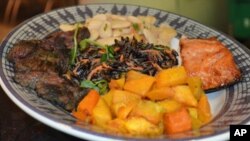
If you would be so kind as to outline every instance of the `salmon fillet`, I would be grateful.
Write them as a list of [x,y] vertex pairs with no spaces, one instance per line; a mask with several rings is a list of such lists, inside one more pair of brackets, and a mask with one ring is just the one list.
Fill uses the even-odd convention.
[[181,53],[182,62],[189,76],[196,76],[200,77],[203,83],[203,89],[206,90],[216,88],[230,84],[240,79],[241,75],[241,73],[238,67],[235,62],[233,57],[230,51],[219,41],[215,38],[212,38],[208,39],[181,39],[180,41]]

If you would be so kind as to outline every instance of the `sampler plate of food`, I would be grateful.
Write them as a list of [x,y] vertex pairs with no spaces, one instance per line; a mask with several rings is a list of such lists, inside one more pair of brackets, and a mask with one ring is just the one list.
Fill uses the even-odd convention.
[[1,44],[0,52],[1,57],[0,82],[2,87],[11,100],[29,115],[45,124],[65,133],[84,139],[93,140],[221,140],[229,139],[229,125],[244,124],[249,124],[250,116],[250,84],[250,76],[249,72],[250,64],[250,51],[244,46],[228,36],[220,32],[185,17],[157,9],[134,5],[112,4],[90,4],[65,8],[38,15],[22,23],[7,35]]

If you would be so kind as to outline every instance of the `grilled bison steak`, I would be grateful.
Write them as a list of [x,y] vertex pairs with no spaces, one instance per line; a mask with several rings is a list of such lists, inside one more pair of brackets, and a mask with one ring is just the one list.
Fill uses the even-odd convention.
[[[21,41],[15,44],[13,48],[12,47],[7,55],[7,59],[12,62],[14,67],[15,73],[14,80],[21,85],[35,90],[38,96],[50,101],[68,111],[72,111],[78,103],[79,99],[80,100],[88,90],[82,90],[79,86],[75,85],[70,81],[65,79],[62,75],[67,71],[69,66],[68,62],[69,58],[70,48],[72,48],[73,42],[73,31],[69,32],[57,32],[42,40]],[[87,28],[81,28],[79,36],[79,41],[81,37],[81,39],[88,38],[90,34]]]

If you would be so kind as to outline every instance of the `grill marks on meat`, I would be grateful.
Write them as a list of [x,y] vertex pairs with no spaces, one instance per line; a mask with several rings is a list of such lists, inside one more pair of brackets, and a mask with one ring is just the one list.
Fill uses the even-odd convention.
[[[15,44],[13,48],[12,47],[7,55],[8,60],[13,63],[15,72],[14,80],[21,85],[27,87],[34,89],[37,93],[37,95],[45,99],[50,101],[66,110],[71,111],[76,107],[79,101],[85,94],[88,90],[83,90],[69,81],[63,78],[62,74],[66,73],[69,68],[68,67],[69,53],[73,43],[73,36],[72,32],[61,32],[55,33],[51,35],[45,39],[41,40],[21,41],[19,43]],[[82,28],[79,33],[78,38],[82,40],[90,35],[87,28]]]
[[230,51],[220,42],[215,38],[211,38],[209,39],[181,39],[180,43],[181,47],[181,56],[183,61],[183,65],[186,69],[189,75],[192,76],[198,76],[202,79],[203,83],[203,88],[206,90],[217,88],[219,87],[228,85],[240,79],[241,75],[240,71],[236,64],[235,63],[232,55]]

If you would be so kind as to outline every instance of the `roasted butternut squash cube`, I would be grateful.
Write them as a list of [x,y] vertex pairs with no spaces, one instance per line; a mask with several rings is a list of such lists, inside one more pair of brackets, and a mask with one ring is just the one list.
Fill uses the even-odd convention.
[[125,126],[125,120],[117,118],[116,118],[114,119],[113,119],[107,122],[107,132],[114,133],[119,133],[117,134],[124,133],[128,133],[128,132]]
[[198,129],[202,126],[202,122],[198,117],[198,109],[197,108],[189,107],[188,109],[187,107],[190,117],[191,117],[192,125],[192,129],[195,129],[193,130]]
[[187,108],[190,116],[194,118],[198,118],[198,112],[197,108],[189,107]]
[[168,99],[158,102],[159,104],[163,109],[165,113],[169,113],[179,110],[182,106],[182,104],[181,103],[176,101],[176,100],[171,99]]
[[187,85],[181,85],[173,87],[174,91],[175,91],[174,98],[175,100],[184,104],[188,106],[192,106],[196,107],[197,105],[197,101],[192,93],[190,89]]
[[181,85],[186,83],[187,75],[187,74],[183,66],[178,66],[180,67],[176,67],[168,69],[163,70],[159,72],[156,76],[156,82],[155,86],[156,88],[168,86],[172,86]]
[[118,118],[123,119],[127,118],[127,117],[134,107],[138,104],[141,99],[139,95],[126,91],[118,90],[114,90],[113,92],[113,96],[111,108],[113,111],[113,112]]
[[126,77],[126,81],[134,80],[139,79],[146,77],[147,77],[147,75],[137,71],[131,70],[129,72],[128,70]]
[[116,79],[111,79],[111,81],[109,83],[109,88],[112,89],[121,89],[122,90],[124,86],[125,82],[125,76],[123,76],[119,79],[115,80]]
[[109,92],[101,96],[107,104],[110,108],[112,104],[113,95],[114,89],[111,89]]
[[[138,94],[143,97],[144,97],[147,92],[149,91],[155,81],[155,78],[151,76],[140,73],[141,72],[130,71],[130,73],[128,73],[126,83],[125,81],[124,90],[125,90]],[[133,76],[134,75],[136,76]]]
[[146,93],[146,97],[150,98],[149,99],[154,101],[167,99],[168,98],[172,98],[174,94],[174,90],[170,87],[163,87],[159,88],[153,89]]
[[205,124],[211,121],[212,117],[210,106],[207,96],[203,93],[201,96],[199,101],[198,104],[197,109],[198,107],[198,117],[203,123],[204,124]]
[[163,108],[157,103],[152,101],[146,100],[141,100],[135,107],[132,111],[130,115],[131,116],[136,116],[143,117],[152,123],[156,125],[159,124],[162,118],[163,112]]
[[125,126],[127,130],[130,135],[139,135],[150,136],[154,136],[161,135],[163,132],[163,128],[160,126],[155,125],[151,123],[142,117],[131,117],[125,121]]
[[188,77],[187,80],[188,85],[190,88],[190,89],[197,100],[199,100],[201,95],[203,92],[202,86],[202,82],[200,78],[198,77]]
[[100,98],[99,99],[99,100],[97,104],[93,110],[92,116],[94,124],[99,125],[97,126],[104,127],[104,129],[107,125],[107,122],[111,120],[112,118],[111,110],[110,109],[106,103],[103,99],[102,97]]
[[192,128],[193,130],[200,129],[203,124],[201,120],[197,118],[191,117],[192,124]]
[[192,130],[192,123],[191,118],[188,112],[185,108],[182,108],[174,112],[170,113],[168,113],[164,114],[164,120],[163,118],[164,123],[164,127],[166,135],[167,134],[172,134],[181,132],[190,130],[191,128]]
[[99,93],[95,90],[90,90],[86,96],[80,101],[77,107],[77,110],[72,111],[72,115],[76,117],[76,118],[80,120],[87,121],[87,122],[91,119],[89,118],[92,114],[93,110],[98,102],[100,97]]

